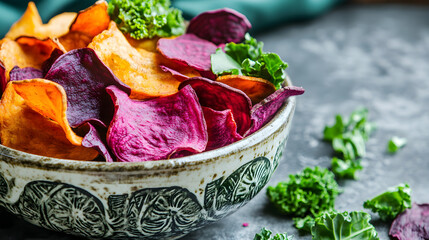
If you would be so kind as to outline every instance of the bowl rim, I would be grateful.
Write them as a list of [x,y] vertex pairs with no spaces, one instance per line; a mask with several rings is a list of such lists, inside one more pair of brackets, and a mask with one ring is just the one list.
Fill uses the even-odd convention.
[[[0,154],[0,162],[8,162],[12,164],[16,164],[43,169],[59,169],[69,171],[85,171],[101,173],[104,172],[163,171],[168,171],[187,168],[209,162],[230,154],[252,147],[265,140],[275,132],[285,123],[290,124],[290,117],[295,108],[296,102],[295,96],[291,96],[287,100],[270,121],[257,131],[238,141],[220,148],[192,155],[178,158],[162,160],[137,162],[107,162],[85,161],[74,160],[55,158],[32,154],[13,149],[0,144]],[[287,86],[293,86],[288,76],[285,80]]]

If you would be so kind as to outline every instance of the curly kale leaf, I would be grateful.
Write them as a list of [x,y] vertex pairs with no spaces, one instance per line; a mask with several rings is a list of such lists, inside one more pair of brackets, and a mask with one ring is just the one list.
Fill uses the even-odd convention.
[[242,75],[262,78],[271,82],[278,90],[281,86],[286,77],[285,69],[289,66],[276,54],[274,53],[263,52],[263,43],[258,41],[247,33],[245,36],[245,41],[242,43],[230,43],[226,44],[223,52],[220,48],[211,56],[212,72],[218,75],[225,75],[229,74],[236,75]]
[[312,238],[314,240],[333,240],[331,239],[340,240],[379,240],[378,234],[375,229],[373,225],[369,223],[371,218],[369,214],[361,211],[352,211],[354,212],[332,213],[324,213],[321,217],[316,218],[314,226],[311,228]]
[[288,236],[288,234],[286,233],[281,234],[279,233],[273,236],[271,231],[265,228],[262,228],[260,233],[257,233],[254,238],[253,240],[293,240],[293,238],[292,236]]
[[401,184],[395,187],[390,188],[385,192],[381,194],[370,200],[365,201],[363,205],[364,208],[371,209],[374,213],[378,213],[380,217],[383,221],[387,221],[392,220],[399,214],[403,212],[406,208],[411,208],[411,190],[408,184]]
[[110,0],[108,8],[108,12],[112,20],[115,21],[121,31],[129,34],[132,38],[139,39],[147,38],[176,36],[184,33],[185,29],[184,19],[180,10],[174,8],[170,8],[170,0]]
[[325,168],[316,167],[314,169],[306,168],[300,173],[289,176],[289,181],[285,182],[279,182],[277,186],[269,186],[267,189],[267,195],[276,208],[280,209],[284,213],[296,217],[304,217],[308,215],[315,217],[322,212],[334,209],[335,200],[340,192],[338,185],[334,178],[334,174]]
[[337,178],[344,179],[355,179],[357,178],[356,173],[358,170],[362,170],[362,166],[359,160],[344,160],[334,157],[331,162],[331,169]]

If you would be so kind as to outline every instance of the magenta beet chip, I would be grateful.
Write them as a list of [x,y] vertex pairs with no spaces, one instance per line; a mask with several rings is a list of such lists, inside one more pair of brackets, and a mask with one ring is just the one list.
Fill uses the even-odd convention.
[[115,114],[108,131],[107,136],[107,142],[118,161],[125,162],[135,162],[167,159],[176,152],[185,151],[196,153],[204,151],[207,145],[208,137],[206,126],[202,110],[195,93],[190,86],[185,87],[175,94],[169,96],[157,98],[145,101],[139,101],[130,99],[128,95],[114,86],[111,86],[106,89],[111,96],[115,106]]
[[30,67],[20,68],[17,66],[15,66],[10,72],[9,74],[10,78],[9,77],[10,81],[24,80],[27,79],[43,78],[43,76],[44,76],[42,71],[38,69]]
[[184,64],[194,68],[195,70],[206,72],[211,70],[211,54],[215,53],[217,46],[209,41],[202,39],[192,34],[186,34],[173,39],[163,38],[159,39],[157,47],[163,56],[180,64]]
[[160,65],[160,67],[164,72],[168,72],[172,74],[174,78],[175,78],[179,81],[181,81],[181,82],[186,80],[190,78],[189,77],[185,75],[184,75],[177,71],[166,66],[162,65]]
[[67,52],[57,58],[44,78],[58,83],[64,88],[67,95],[68,106],[67,107],[67,117],[71,126],[75,127],[90,119],[97,119],[108,125],[113,116],[113,107],[111,99],[105,90],[106,87],[112,85],[116,86],[129,94],[131,90],[128,86],[121,82],[112,72],[109,68],[104,65],[93,50],[88,48],[82,48]]
[[244,92],[240,91],[225,84],[200,77],[194,77],[182,82],[179,86],[179,90],[187,85],[191,85],[197,94],[199,101],[202,106],[211,108],[218,111],[230,109],[237,125],[237,132],[243,136],[246,131],[248,131],[251,125],[250,113],[251,105],[251,101]]
[[43,76],[44,74],[45,76],[53,64],[60,56],[64,54],[65,53],[61,50],[57,48],[55,48],[52,52],[49,58],[43,62],[42,67]]
[[205,39],[218,45],[223,43],[227,43],[232,42],[239,43],[243,41],[245,34],[251,27],[249,20],[242,14],[232,9],[226,8],[215,10],[205,12],[195,17],[191,20],[187,29],[187,33],[191,33],[201,38]]
[[258,130],[264,125],[271,120],[280,108],[284,103],[288,97],[303,94],[305,90],[303,88],[294,86],[288,86],[280,89],[275,92],[257,104],[252,107],[251,112],[252,126],[249,130],[244,136],[248,136]]
[[419,204],[413,203],[412,207],[411,209],[407,209],[396,217],[391,226],[389,233],[389,235],[398,239],[399,240],[424,239],[429,239],[429,204]]
[[229,109],[221,111],[217,111],[207,107],[203,107],[204,116],[206,121],[208,134],[208,142],[207,146],[206,151],[211,150],[225,146],[235,142],[242,139],[243,137],[237,133],[237,126],[234,120],[232,113]]
[[[88,122],[87,122],[83,124],[87,126],[84,127],[89,129],[87,133],[84,137],[82,141],[82,146],[89,148],[92,148],[98,151],[101,156],[103,156],[107,163],[108,162],[113,162],[113,158],[112,158],[110,153],[104,140],[105,139],[105,133],[106,129],[103,134],[103,131],[99,130],[92,124]],[[99,127],[99,129],[103,128],[105,129],[106,127]],[[100,136],[103,135],[104,137]]]

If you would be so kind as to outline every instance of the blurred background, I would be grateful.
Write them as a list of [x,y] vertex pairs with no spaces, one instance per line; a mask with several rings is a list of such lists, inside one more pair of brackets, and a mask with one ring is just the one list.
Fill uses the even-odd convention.
[[[246,15],[253,24],[252,33],[264,31],[288,22],[303,20],[317,17],[325,13],[329,10],[341,4],[353,3],[360,4],[374,4],[389,3],[412,4],[429,4],[429,0],[329,0],[244,0],[171,0],[172,5],[182,10],[184,14],[185,18],[189,19],[204,11],[226,7],[232,8]],[[86,8],[92,5],[96,1],[92,0],[34,0],[44,22],[46,22],[52,17],[62,12],[70,11],[75,12]],[[9,28],[23,13],[29,1],[17,0],[4,0],[0,2],[0,33],[2,38]]]

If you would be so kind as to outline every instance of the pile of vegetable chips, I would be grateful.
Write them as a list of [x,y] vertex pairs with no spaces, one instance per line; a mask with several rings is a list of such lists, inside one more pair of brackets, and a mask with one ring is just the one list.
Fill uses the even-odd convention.
[[[278,83],[278,77],[285,77],[286,64],[275,54],[262,52],[262,45],[246,33],[252,27],[244,15],[230,9],[222,9],[203,13],[192,20],[186,30],[179,10],[169,8],[168,1],[124,1],[99,1],[89,8],[76,13],[63,13],[54,17],[46,25],[42,22],[34,3],[30,2],[23,16],[14,24],[1,42],[0,55],[0,93],[2,97],[0,105],[0,137],[2,145],[30,153],[64,159],[134,162],[166,159],[185,156],[222,147],[240,140],[258,130],[271,119],[289,96],[301,95],[305,91],[301,87],[285,86]],[[123,15],[131,4],[140,4],[133,16]],[[139,10],[152,10],[154,19],[142,19],[149,14],[137,14]]]

